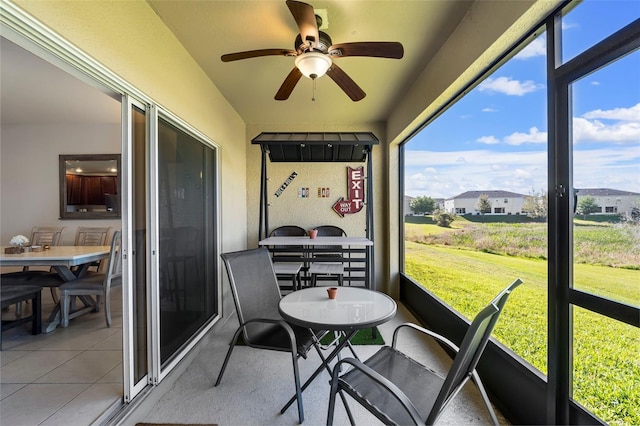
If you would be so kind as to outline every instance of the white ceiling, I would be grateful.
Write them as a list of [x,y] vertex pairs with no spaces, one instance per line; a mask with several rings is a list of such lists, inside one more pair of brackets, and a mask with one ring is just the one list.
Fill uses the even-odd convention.
[[0,120],[2,125],[73,123],[78,124],[101,123],[119,123],[121,119],[120,114],[120,102],[53,65],[2,37],[0,41]]

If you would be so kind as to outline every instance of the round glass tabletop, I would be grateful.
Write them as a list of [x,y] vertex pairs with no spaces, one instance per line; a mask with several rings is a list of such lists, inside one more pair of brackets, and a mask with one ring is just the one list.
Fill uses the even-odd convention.
[[314,329],[345,330],[361,329],[375,326],[386,322],[395,315],[397,306],[394,300],[384,293],[356,287],[338,287],[336,299],[329,299],[327,289],[330,287],[315,287],[292,292],[281,299],[279,306],[280,313],[285,320],[297,325]]

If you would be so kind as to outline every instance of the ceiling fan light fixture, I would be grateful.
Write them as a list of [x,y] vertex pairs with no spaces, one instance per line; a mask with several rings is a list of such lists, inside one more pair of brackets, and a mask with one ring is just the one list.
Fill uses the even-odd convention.
[[306,78],[315,79],[324,75],[331,66],[332,64],[331,58],[327,55],[319,52],[310,51],[299,55],[295,58],[295,65]]

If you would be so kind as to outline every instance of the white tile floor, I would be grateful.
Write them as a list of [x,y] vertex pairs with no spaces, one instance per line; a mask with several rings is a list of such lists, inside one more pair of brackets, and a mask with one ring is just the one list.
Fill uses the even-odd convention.
[[[89,425],[107,409],[122,400],[123,392],[122,353],[122,315],[120,286],[112,290],[112,326],[107,328],[103,311],[87,314],[72,320],[67,328],[58,328],[49,334],[30,335],[30,324],[2,333],[2,350],[0,354],[0,424],[18,426],[45,425]],[[54,307],[49,290],[42,291],[44,321]],[[2,317],[14,315],[13,308],[2,313]],[[23,305],[24,314],[29,315],[31,305]]]

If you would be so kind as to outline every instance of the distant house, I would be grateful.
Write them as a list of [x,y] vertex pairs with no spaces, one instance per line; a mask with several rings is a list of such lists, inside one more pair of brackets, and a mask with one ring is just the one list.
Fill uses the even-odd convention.
[[590,196],[594,198],[597,205],[601,207],[601,211],[595,213],[610,214],[623,214],[630,213],[632,208],[635,207],[640,208],[640,193],[606,188],[587,188],[583,189],[576,189],[577,193],[577,199],[578,203],[587,196]]
[[412,210],[410,203],[415,198],[407,195],[404,195],[404,215],[412,216],[416,213]]
[[[404,197],[404,214],[407,215],[412,216],[416,214],[411,207],[411,202],[415,197],[414,197],[406,195]],[[440,210],[444,209],[444,203],[445,199],[443,198],[432,198],[435,202],[435,210]]]
[[524,203],[526,195],[500,190],[487,190],[483,191],[468,191],[455,196],[444,201],[444,210],[448,212],[460,215],[471,214],[481,214],[477,209],[479,197],[486,194],[491,205],[491,213],[486,214],[505,215],[517,215],[522,214],[522,207]]

